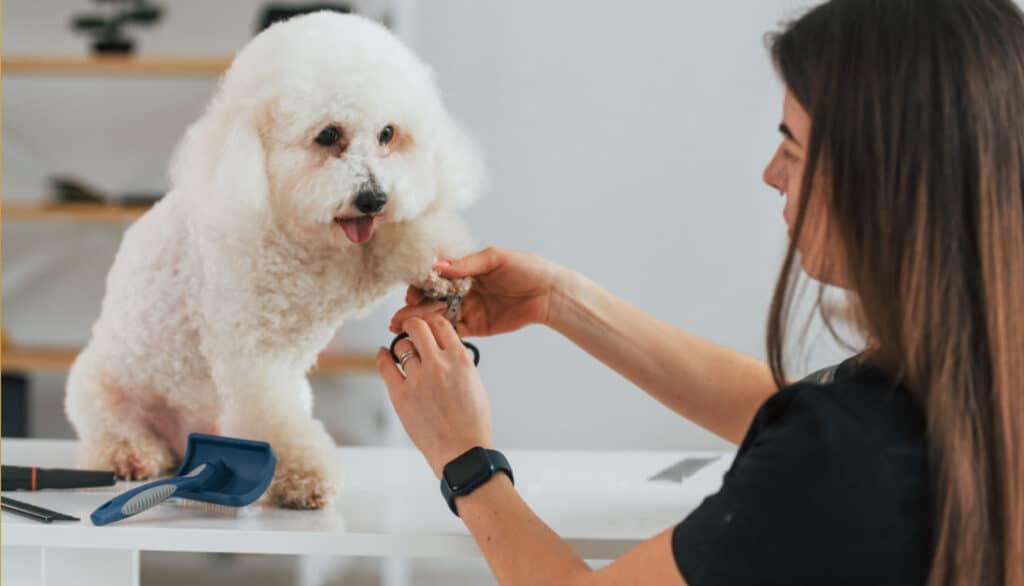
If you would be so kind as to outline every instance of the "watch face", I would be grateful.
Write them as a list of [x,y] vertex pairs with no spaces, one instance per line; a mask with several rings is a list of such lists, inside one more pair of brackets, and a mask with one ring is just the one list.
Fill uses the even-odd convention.
[[490,460],[482,447],[474,447],[450,462],[444,469],[443,473],[444,477],[452,491],[457,493],[468,487],[472,487],[481,482],[488,479],[493,473]]

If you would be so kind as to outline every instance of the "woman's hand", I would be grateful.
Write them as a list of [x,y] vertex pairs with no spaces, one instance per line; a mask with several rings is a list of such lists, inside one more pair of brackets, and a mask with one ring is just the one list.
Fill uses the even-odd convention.
[[[536,255],[496,248],[489,248],[460,259],[439,262],[435,267],[444,278],[473,277],[473,287],[463,301],[457,325],[459,336],[490,336],[516,330],[534,323],[548,323],[551,316],[556,289],[565,281],[567,270]],[[410,318],[436,314],[444,310],[445,303],[425,299],[417,289],[410,288],[406,297],[407,306],[396,313],[392,319],[390,328],[393,333],[401,332],[401,325]]]
[[392,359],[389,350],[383,348],[377,353],[376,364],[388,388],[390,399],[408,435],[427,460],[436,476],[440,478],[444,465],[474,446],[491,447],[491,417],[488,397],[473,362],[450,323],[442,315],[434,314],[423,317],[413,317],[403,322],[401,329],[410,336],[398,342],[395,352],[399,357],[414,349],[417,354],[404,363],[404,376]]

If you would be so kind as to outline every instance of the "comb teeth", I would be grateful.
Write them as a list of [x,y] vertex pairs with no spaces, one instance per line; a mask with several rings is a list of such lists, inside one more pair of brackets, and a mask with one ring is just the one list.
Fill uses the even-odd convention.
[[149,508],[161,502],[166,499],[178,489],[173,485],[161,485],[145,491],[132,498],[122,506],[121,513],[127,515],[133,515]]

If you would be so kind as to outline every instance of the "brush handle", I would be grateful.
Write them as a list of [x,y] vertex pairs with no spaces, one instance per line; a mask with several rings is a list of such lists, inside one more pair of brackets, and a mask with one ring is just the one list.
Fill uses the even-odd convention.
[[217,473],[217,465],[210,463],[204,463],[197,466],[186,475],[173,477],[152,482],[125,492],[110,500],[95,510],[90,517],[94,525],[100,526],[115,522],[137,514],[155,506],[173,496],[180,491],[185,491],[199,488],[210,478]]
[[6,491],[13,490],[36,490],[56,488],[74,488],[112,486],[117,482],[113,472],[70,469],[28,467],[8,465],[3,465],[0,474],[0,490]]

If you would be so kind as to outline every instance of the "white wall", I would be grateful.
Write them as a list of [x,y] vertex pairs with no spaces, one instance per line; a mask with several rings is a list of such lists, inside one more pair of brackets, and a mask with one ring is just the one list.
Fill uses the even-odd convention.
[[[415,9],[415,46],[435,68],[449,105],[486,150],[494,188],[468,215],[479,242],[535,251],[584,272],[638,306],[671,323],[752,355],[763,356],[764,320],[785,237],[779,196],[760,183],[761,168],[775,148],[782,95],[761,39],[805,2],[794,0],[498,2],[402,0]],[[103,187],[115,190],[164,186],[166,159],[174,142],[208,97],[213,87],[210,81],[39,80],[4,76],[4,196],[7,201],[38,198],[41,176],[54,170],[87,173]],[[678,418],[550,332],[535,327],[515,335],[480,341],[483,375],[492,393],[497,445],[513,447],[677,448],[721,445],[714,438]],[[104,274],[121,233],[112,228],[4,224],[3,241],[5,326],[23,341],[82,343],[98,310]],[[168,0],[168,17],[159,29],[139,35],[146,52],[203,54],[233,52],[250,34],[257,2]],[[3,22],[4,53],[83,51],[84,41],[65,32],[68,15],[88,4],[82,1],[7,0]],[[364,377],[320,396],[320,416],[365,421],[374,419],[383,385]],[[385,323],[398,301],[397,295],[379,312],[342,330],[340,337],[347,346],[372,348],[388,340]],[[59,400],[59,380],[49,379],[41,392]],[[828,346],[815,354],[817,362],[840,356]]]
[[[792,2],[756,1],[686,2],[564,2],[524,1],[502,4],[467,1],[447,2],[425,15],[421,50],[434,61],[451,104],[488,147],[496,192],[470,216],[482,241],[535,251],[575,267],[656,316],[744,352],[762,356],[764,319],[785,236],[779,197],[760,183],[760,171],[776,144],[782,94],[764,50],[762,36],[791,11]],[[484,373],[492,390],[499,435],[531,446],[710,446],[713,441],[550,332],[539,329],[484,343]]]

